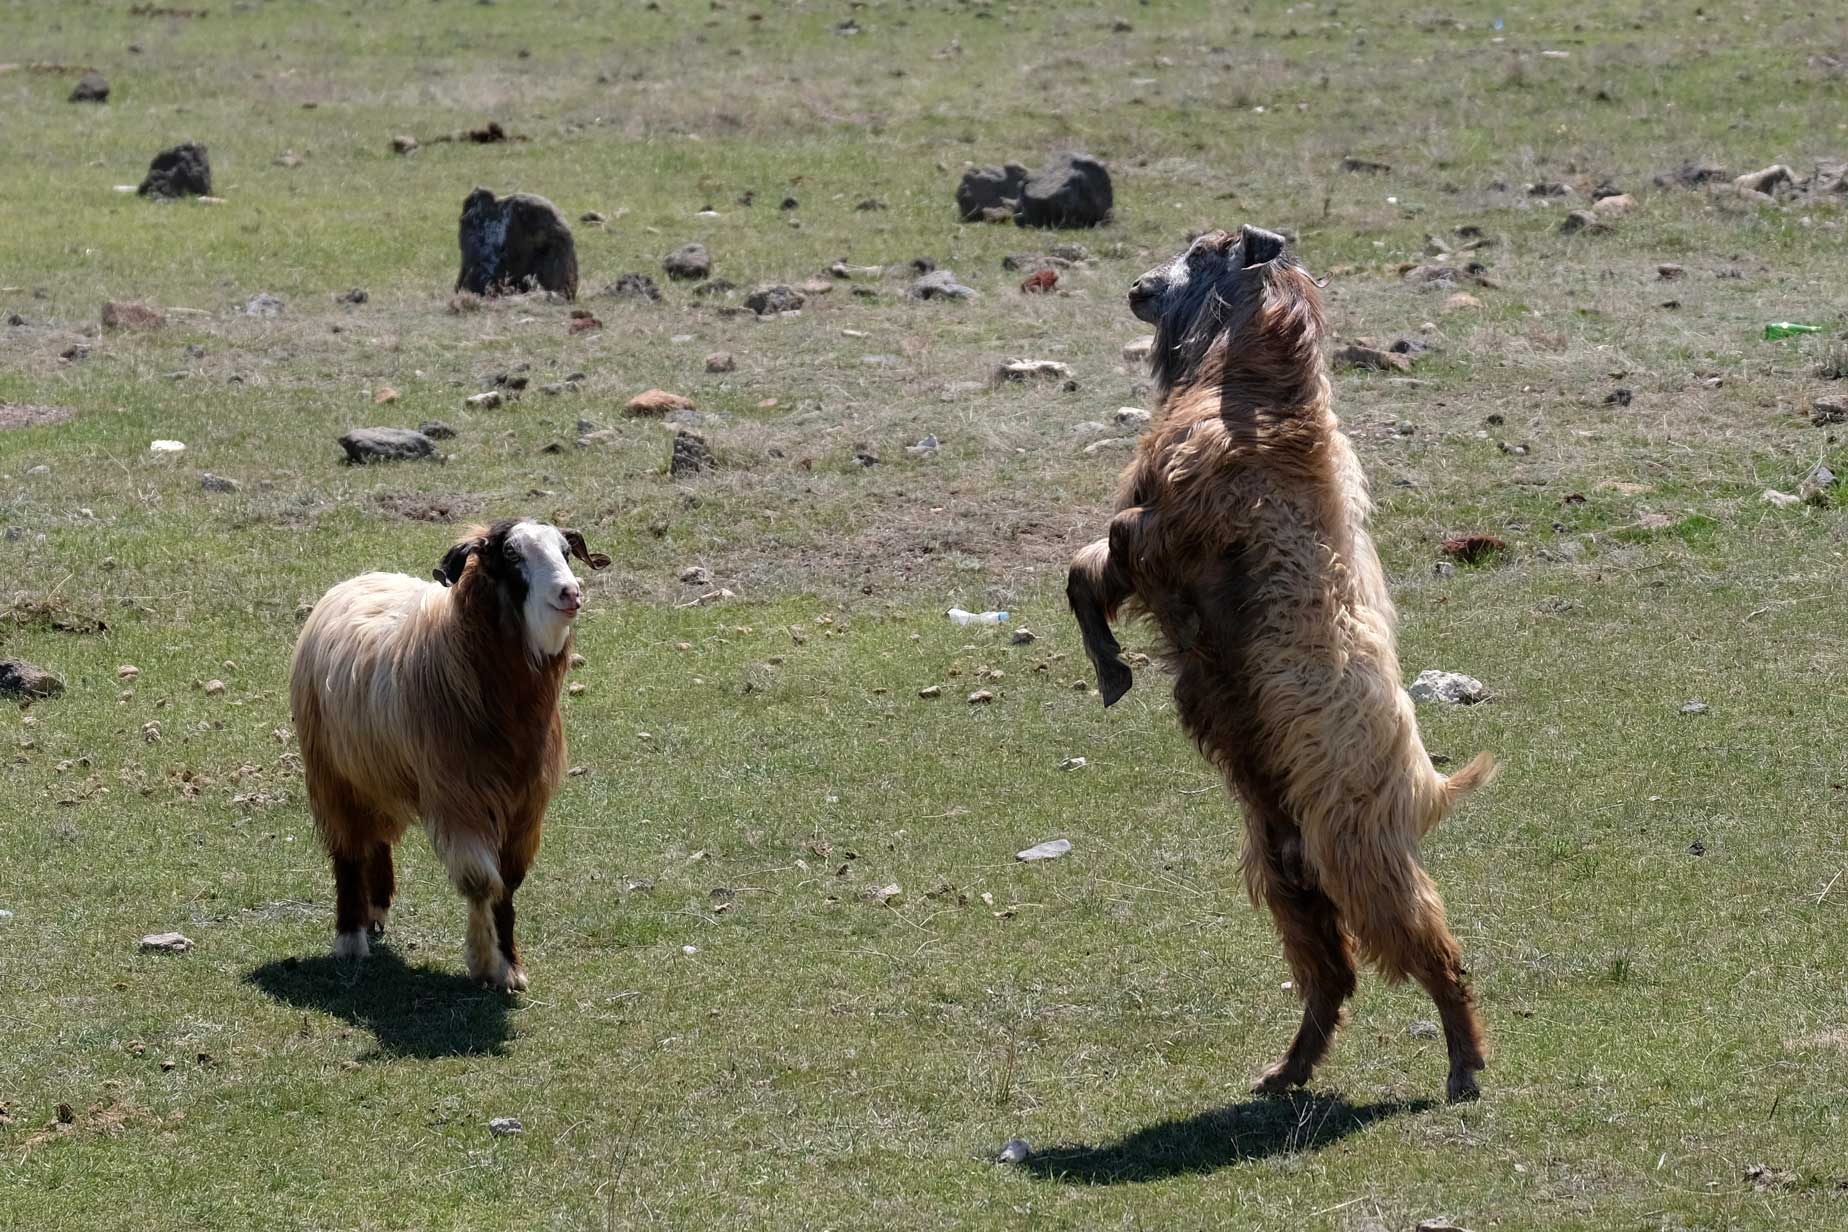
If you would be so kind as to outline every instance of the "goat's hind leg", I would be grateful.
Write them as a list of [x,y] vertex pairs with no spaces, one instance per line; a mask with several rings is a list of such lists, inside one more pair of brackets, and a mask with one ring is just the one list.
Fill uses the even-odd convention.
[[1263,871],[1263,894],[1279,929],[1285,954],[1304,1004],[1302,1022],[1284,1057],[1268,1069],[1253,1089],[1255,1094],[1277,1094],[1308,1082],[1341,1025],[1344,1002],[1354,993],[1357,983],[1354,962],[1336,905],[1319,887],[1307,881],[1295,827],[1284,823],[1273,831]]
[[1134,677],[1122,657],[1122,650],[1109,625],[1118,608],[1136,593],[1128,565],[1136,556],[1139,532],[1148,514],[1139,507],[1119,513],[1112,521],[1109,535],[1086,546],[1074,557],[1068,578],[1068,603],[1080,627],[1085,650],[1095,670],[1103,703],[1107,707],[1129,692]]

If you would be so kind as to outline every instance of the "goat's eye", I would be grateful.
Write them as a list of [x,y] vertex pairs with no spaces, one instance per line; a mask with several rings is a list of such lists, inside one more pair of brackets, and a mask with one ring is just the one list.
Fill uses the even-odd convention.
[[520,556],[518,549],[510,545],[503,549],[503,558],[510,563],[518,563]]

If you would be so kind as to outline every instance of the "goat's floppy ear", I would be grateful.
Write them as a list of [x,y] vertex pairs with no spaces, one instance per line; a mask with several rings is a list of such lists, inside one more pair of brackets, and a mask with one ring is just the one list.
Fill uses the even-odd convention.
[[608,567],[612,561],[608,555],[600,552],[590,552],[582,534],[575,529],[561,529],[560,533],[565,537],[572,555],[588,564],[594,570],[600,570]]
[[478,537],[459,542],[450,548],[439,565],[433,572],[433,579],[447,587],[452,586],[460,579],[470,556],[481,549],[486,541]]
[[1248,266],[1266,263],[1284,254],[1286,239],[1278,234],[1248,225],[1242,225],[1239,232],[1244,248],[1244,264]]

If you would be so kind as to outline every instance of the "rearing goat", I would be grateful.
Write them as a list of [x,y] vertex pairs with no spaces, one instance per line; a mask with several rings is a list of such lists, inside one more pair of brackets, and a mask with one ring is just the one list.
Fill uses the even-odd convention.
[[1140,277],[1129,294],[1133,313],[1158,329],[1151,358],[1161,409],[1123,475],[1108,536],[1079,551],[1067,590],[1107,706],[1133,683],[1108,622],[1128,603],[1153,620],[1166,640],[1180,721],[1243,802],[1246,824],[1242,869],[1252,900],[1269,906],[1306,1008],[1295,1041],[1255,1088],[1270,1093],[1307,1082],[1341,1022],[1342,1005],[1356,989],[1355,950],[1391,980],[1415,977],[1436,1001],[1447,1041],[1451,1100],[1473,1098],[1484,1062],[1480,1027],[1441,899],[1419,858],[1419,838],[1495,770],[1485,753],[1448,778],[1432,769],[1395,656],[1394,611],[1366,524],[1370,506],[1358,460],[1334,417],[1322,360],[1323,312],[1316,284],[1286,252],[1283,237],[1248,227],[1203,235],[1171,262]]

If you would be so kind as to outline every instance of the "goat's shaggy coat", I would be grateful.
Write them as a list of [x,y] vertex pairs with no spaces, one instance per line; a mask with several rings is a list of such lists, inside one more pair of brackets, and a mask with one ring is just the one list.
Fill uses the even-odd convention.
[[1272,911],[1306,1011],[1295,1041],[1257,1088],[1276,1092],[1307,1081],[1340,1023],[1343,1002],[1355,991],[1355,951],[1390,979],[1417,978],[1435,999],[1447,1038],[1450,1098],[1471,1098],[1483,1063],[1481,1033],[1441,899],[1418,857],[1419,838],[1494,771],[1486,754],[1448,778],[1431,768],[1395,658],[1394,611],[1366,524],[1370,505],[1358,460],[1336,421],[1322,359],[1323,313],[1316,285],[1269,232],[1204,235],[1171,264],[1143,275],[1130,296],[1136,314],[1158,326],[1151,360],[1161,396],[1157,418],[1122,477],[1109,536],[1084,548],[1074,560],[1068,592],[1107,705],[1121,697],[1132,681],[1107,622],[1128,604],[1152,618],[1166,641],[1180,720],[1241,801],[1247,821],[1242,870],[1252,898]]
[[395,888],[391,846],[420,817],[455,886],[470,902],[466,952],[470,974],[499,987],[523,989],[527,982],[513,939],[513,899],[539,847],[542,816],[563,770],[566,748],[557,702],[571,647],[571,623],[582,593],[564,558],[565,550],[600,569],[609,558],[587,552],[581,535],[533,522],[508,520],[474,530],[447,553],[433,583],[390,573],[367,573],[331,588],[311,612],[297,644],[291,670],[291,707],[303,758],[310,808],[334,866],[338,956],[365,957],[368,929],[382,930]]

